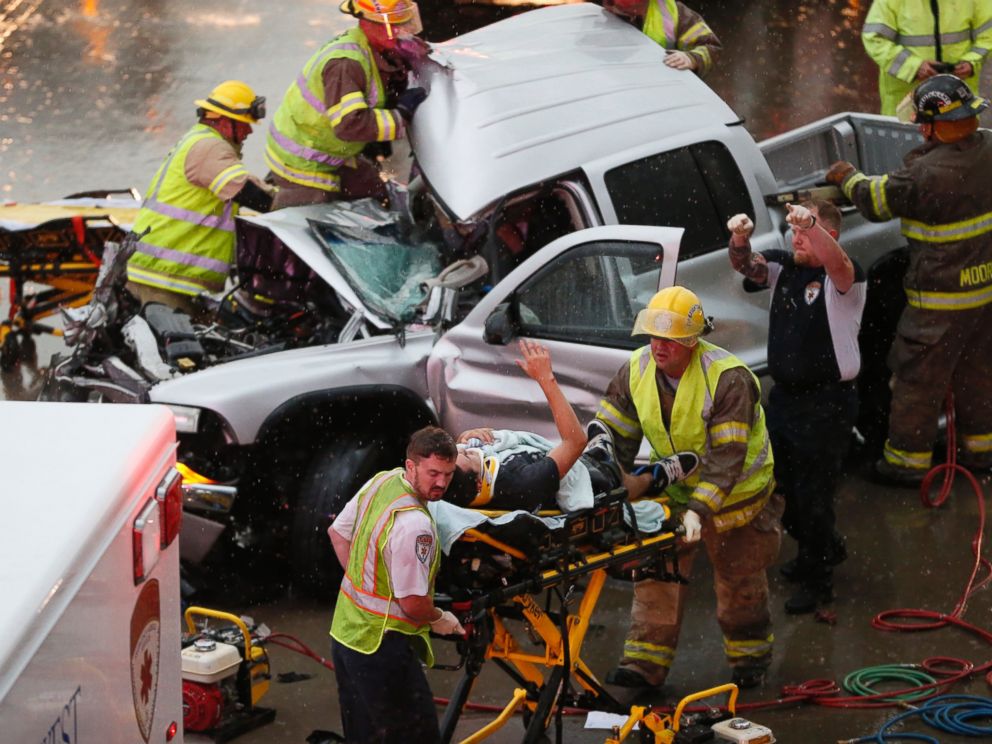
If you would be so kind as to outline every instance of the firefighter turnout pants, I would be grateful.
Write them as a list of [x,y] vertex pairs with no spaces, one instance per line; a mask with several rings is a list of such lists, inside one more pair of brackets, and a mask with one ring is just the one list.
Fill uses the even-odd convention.
[[992,465],[992,303],[978,308],[952,311],[933,310],[907,306],[902,314],[888,361],[893,374],[891,408],[888,440],[885,445],[884,457],[890,464],[907,470],[925,473],[931,466],[932,448],[937,435],[938,419],[948,389],[954,394],[956,430],[963,464],[981,467]]
[[[765,508],[748,524],[720,533],[716,532],[710,519],[703,525],[702,540],[713,567],[717,607],[717,619],[722,631],[726,657],[731,667],[742,666],[767,667],[771,660],[773,640],[769,607],[767,570],[777,559],[781,542],[782,496],[774,493]],[[619,666],[635,671],[655,686],[663,684],[674,659],[687,596],[692,584],[646,580],[635,583],[631,617],[631,627],[624,645],[624,656]],[[679,553],[679,569],[689,579],[699,543],[681,546]]]

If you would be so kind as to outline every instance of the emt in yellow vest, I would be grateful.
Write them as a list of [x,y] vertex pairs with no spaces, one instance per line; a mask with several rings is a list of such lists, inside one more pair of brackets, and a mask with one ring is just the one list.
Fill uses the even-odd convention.
[[334,551],[345,571],[335,608],[331,630],[334,661],[345,740],[351,742],[440,742],[436,708],[421,664],[434,665],[428,632],[444,635],[464,635],[464,628],[450,611],[442,611],[433,604],[434,582],[440,558],[437,531],[425,503],[442,499],[455,469],[457,450],[451,435],[436,427],[427,427],[414,433],[408,445],[404,468],[378,473],[350,500],[328,531]]
[[898,106],[918,83],[940,73],[952,73],[965,81],[977,95],[982,63],[992,47],[992,4],[986,0],[874,0],[868,12],[862,32],[862,40],[867,52],[879,67],[879,87],[882,115],[896,115]]
[[202,292],[222,291],[234,259],[235,243],[235,218],[241,205],[263,212],[268,211],[272,201],[269,187],[247,171],[241,161],[242,144],[265,111],[265,98],[257,97],[246,83],[232,80],[218,85],[207,98],[196,101],[198,121],[174,146],[154,176],[132,230],[141,237],[128,264],[128,289],[144,303],[158,300],[193,315],[198,313],[192,298]]
[[699,14],[677,0],[603,0],[603,8],[637,26],[649,37],[667,51],[664,62],[667,66],[681,70],[692,70],[702,77],[711,70],[716,54],[723,48],[720,40]]
[[407,75],[413,64],[426,54],[427,45],[415,36],[422,30],[417,5],[411,0],[344,0],[340,11],[358,18],[358,25],[325,44],[309,59],[295,81],[289,86],[269,128],[265,156],[274,183],[280,188],[273,208],[321,203],[339,198],[386,197],[386,189],[375,165],[361,154],[370,143],[385,143],[404,138],[408,122],[427,93],[421,88],[407,88]]
[[[734,683],[744,688],[761,684],[773,652],[766,569],[776,561],[781,541],[782,498],[774,494],[773,461],[757,379],[737,357],[699,338],[707,328],[701,302],[692,291],[676,286],[660,290],[637,316],[632,335],[650,335],[650,344],[634,351],[629,360],[612,379],[597,411],[597,420],[613,430],[617,460],[628,474],[644,437],[650,445],[652,462],[670,456],[679,450],[695,451],[700,457],[699,468],[683,482],[665,489],[675,508],[683,508],[682,523],[685,532],[680,553],[680,569],[688,577],[701,538],[713,566],[717,601],[717,614]],[[630,627],[620,665],[607,676],[608,683],[626,687],[659,686],[664,682],[674,659],[688,585],[646,579],[635,584]],[[651,476],[628,476],[629,481]]]

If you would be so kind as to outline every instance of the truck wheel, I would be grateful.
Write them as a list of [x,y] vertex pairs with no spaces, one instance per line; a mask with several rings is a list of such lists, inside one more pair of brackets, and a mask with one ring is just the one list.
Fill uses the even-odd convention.
[[290,554],[292,583],[297,592],[309,596],[333,600],[343,574],[328,537],[327,530],[334,518],[363,484],[375,473],[395,466],[402,461],[402,451],[380,440],[338,440],[316,454],[303,480],[292,518]]

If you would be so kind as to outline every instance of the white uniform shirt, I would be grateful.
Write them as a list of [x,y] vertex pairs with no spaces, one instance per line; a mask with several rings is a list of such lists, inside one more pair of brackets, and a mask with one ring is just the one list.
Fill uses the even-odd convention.
[[[398,598],[413,596],[430,596],[429,573],[438,546],[432,523],[428,515],[421,511],[412,509],[394,513],[393,526],[383,553],[394,596]],[[358,494],[347,503],[330,528],[350,542],[353,537],[357,512]],[[365,490],[364,485],[359,493]]]

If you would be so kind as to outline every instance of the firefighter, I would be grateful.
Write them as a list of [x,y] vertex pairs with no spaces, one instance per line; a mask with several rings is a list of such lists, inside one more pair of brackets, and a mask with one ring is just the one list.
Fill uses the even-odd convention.
[[269,129],[264,159],[271,170],[270,179],[280,188],[273,208],[321,203],[339,198],[386,197],[386,189],[375,165],[361,154],[369,145],[402,139],[413,113],[427,95],[422,88],[407,88],[408,71],[426,55],[427,45],[416,36],[422,29],[417,4],[411,0],[345,0],[339,10],[358,18],[358,24],[321,47],[305,64],[301,73],[288,88]]
[[892,374],[892,401],[888,437],[875,471],[882,480],[903,485],[918,485],[929,471],[941,404],[948,389],[953,390],[961,464],[981,470],[992,466],[992,187],[992,132],[978,128],[978,114],[989,105],[954,75],[937,75],[921,83],[912,96],[915,119],[926,142],[906,155],[902,169],[869,178],[848,162],[833,163],[825,178],[839,186],[865,217],[876,222],[901,217],[903,234],[909,243],[910,259],[904,282],[907,300],[888,359]]
[[896,115],[898,105],[918,83],[940,73],[952,73],[964,80],[977,95],[981,66],[992,45],[992,3],[982,0],[874,0],[868,12],[862,32],[862,40],[867,52],[879,67],[879,88],[882,115]]
[[[733,681],[743,688],[760,685],[773,655],[766,569],[777,560],[781,539],[782,497],[774,493],[773,461],[757,379],[739,359],[700,338],[707,326],[699,298],[687,288],[676,286],[659,291],[637,316],[632,334],[651,336],[650,345],[639,348],[613,378],[598,408],[597,419],[613,431],[617,460],[629,472],[644,436],[649,442],[653,462],[683,450],[701,453],[698,470],[685,481],[665,490],[675,508],[681,508],[684,531],[679,567],[687,577],[701,539],[714,568],[718,618]],[[688,585],[648,580],[635,583],[630,629],[621,662],[606,678],[609,683],[626,687],[660,686],[665,680],[675,654]]]
[[271,207],[271,191],[262,180],[249,173],[240,160],[242,147],[253,126],[265,115],[265,98],[257,96],[247,84],[232,79],[216,86],[207,97],[195,101],[199,121],[174,146],[154,176],[133,228],[135,234],[142,235],[128,264],[128,289],[144,302],[159,301],[195,316],[199,313],[193,299],[198,293],[222,291],[234,258],[236,216],[241,205],[264,213]]
[[722,49],[720,40],[699,14],[677,0],[603,0],[603,8],[638,27],[650,38],[666,50],[664,63],[671,68],[681,70],[691,70],[701,77],[705,76],[712,68],[716,54]]
[[408,443],[404,468],[377,473],[351,499],[328,530],[334,551],[345,572],[338,595],[330,633],[334,641],[332,651],[345,739],[350,742],[440,742],[440,733],[432,695],[421,662],[431,666],[434,659],[429,638],[430,630],[441,635],[464,635],[465,631],[453,613],[436,608],[433,601],[434,582],[440,559],[438,536],[426,504],[442,498],[454,472],[457,452],[453,438],[441,429],[430,426],[415,432]]

